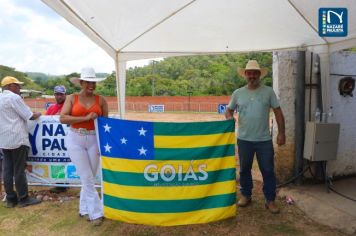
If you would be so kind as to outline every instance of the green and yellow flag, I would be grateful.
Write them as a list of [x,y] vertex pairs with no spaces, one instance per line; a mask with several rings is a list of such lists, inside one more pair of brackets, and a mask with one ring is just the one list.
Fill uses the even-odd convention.
[[236,215],[236,172],[234,120],[222,121],[186,123],[170,123],[134,121],[104,118],[97,119],[97,124],[102,162],[104,216],[111,219],[132,223],[165,226],[204,223],[224,219]]

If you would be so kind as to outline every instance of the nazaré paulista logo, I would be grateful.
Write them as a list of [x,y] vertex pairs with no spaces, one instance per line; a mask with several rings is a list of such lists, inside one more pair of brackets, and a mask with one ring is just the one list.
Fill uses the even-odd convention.
[[67,149],[65,143],[65,137],[68,131],[68,126],[60,123],[57,117],[42,117],[38,123],[34,126],[29,126],[29,140],[31,145],[30,150],[29,161],[36,162],[71,162],[68,156]]
[[347,36],[348,28],[348,17],[347,8],[320,8],[319,11],[319,36],[324,37],[343,37]]

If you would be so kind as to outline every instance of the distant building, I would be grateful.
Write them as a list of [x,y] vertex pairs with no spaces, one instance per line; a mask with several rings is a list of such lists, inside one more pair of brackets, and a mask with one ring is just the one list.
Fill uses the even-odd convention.
[[[35,90],[21,89],[20,92],[22,97],[28,97],[33,95],[36,94],[40,96],[43,96],[44,92]],[[2,93],[2,88],[0,88],[0,93]]]
[[46,95],[44,94],[40,96],[43,98],[53,98],[54,100],[55,96],[53,95]]
[[40,96],[44,94],[44,92],[35,90],[21,89],[20,92],[22,97],[29,97],[33,95],[35,95]]

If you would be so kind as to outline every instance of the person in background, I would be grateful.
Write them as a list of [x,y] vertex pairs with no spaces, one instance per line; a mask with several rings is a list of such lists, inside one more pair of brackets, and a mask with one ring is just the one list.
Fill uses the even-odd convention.
[[[3,162],[4,168],[3,179],[4,177],[4,186],[6,194],[6,207],[11,208],[16,206],[23,207],[40,203],[42,201],[29,197],[27,180],[25,170],[30,146],[27,125],[27,120],[34,120],[40,117],[41,113],[37,112],[33,113],[20,96],[20,90],[22,82],[18,81],[15,77],[7,76],[2,79],[1,84],[3,91],[0,95],[0,149],[2,149],[4,156]],[[14,191],[13,182],[15,182],[16,192]]]
[[0,150],[0,199],[2,196],[2,181],[3,177],[2,176],[3,172],[2,163],[3,157],[3,153],[1,149]]
[[93,68],[82,68],[80,78],[71,78],[71,82],[81,86],[81,91],[77,94],[68,95],[61,112],[60,117],[61,123],[72,125],[66,138],[67,149],[72,162],[73,162],[79,175],[82,186],[80,194],[79,216],[88,216],[89,220],[96,226],[101,225],[103,218],[103,209],[101,201],[95,187],[95,179],[99,164],[99,149],[97,143],[97,139],[95,131],[94,120],[99,116],[108,117],[108,106],[106,101],[103,96],[95,95],[96,83],[105,79],[103,78],[97,78]]
[[54,87],[54,95],[56,102],[57,103],[53,104],[49,107],[48,108],[45,114],[46,115],[60,115],[62,108],[66,99],[66,90],[65,86],[61,85],[59,85]]
[[[54,94],[56,102],[57,103],[53,104],[49,107],[48,108],[45,114],[46,115],[60,115],[62,108],[66,99],[66,90],[65,86],[61,85],[59,85],[54,87]],[[55,193],[61,193],[66,191],[67,189],[67,187],[55,187],[50,189],[50,192]],[[59,183],[57,184],[62,184],[60,183]]]
[[271,213],[276,214],[280,212],[275,203],[276,191],[276,180],[274,170],[274,151],[269,128],[269,118],[270,110],[272,107],[278,126],[277,145],[284,145],[286,140],[285,133],[285,126],[284,117],[275,93],[272,88],[261,84],[261,80],[267,73],[266,68],[261,68],[256,60],[250,60],[244,69],[238,69],[239,74],[247,80],[247,85],[234,91],[226,110],[225,117],[228,119],[233,119],[234,110],[237,108],[239,114],[238,121],[238,151],[240,167],[240,187],[241,197],[238,202],[238,206],[245,207],[251,203],[251,198],[253,185],[251,171],[254,157],[256,153],[258,163],[263,179],[263,190],[266,201],[265,206]]

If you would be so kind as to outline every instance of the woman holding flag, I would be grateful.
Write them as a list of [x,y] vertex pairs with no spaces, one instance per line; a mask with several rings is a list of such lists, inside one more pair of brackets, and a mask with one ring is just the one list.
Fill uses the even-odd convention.
[[69,155],[76,168],[78,174],[79,174],[82,186],[80,194],[79,215],[82,217],[87,216],[89,221],[97,226],[102,224],[103,218],[103,210],[101,201],[95,187],[95,178],[99,164],[99,151],[96,138],[94,120],[99,116],[108,117],[108,106],[106,100],[101,96],[95,94],[96,83],[104,80],[106,78],[97,78],[93,68],[82,68],[80,78],[70,78],[71,82],[81,86],[81,91],[77,94],[68,95],[60,114],[60,119],[61,123],[72,125],[66,138],[66,143]]

